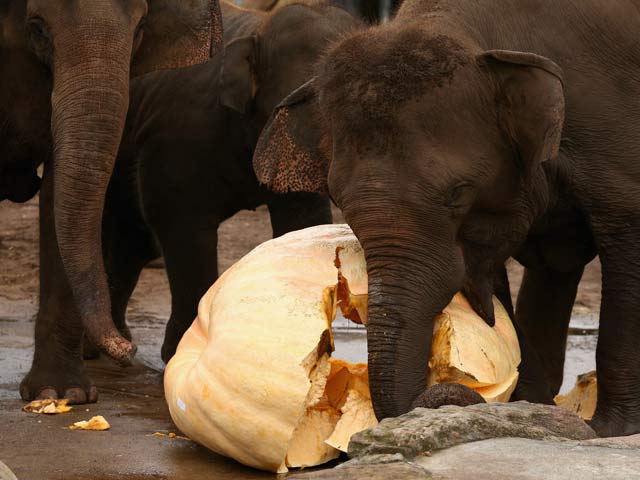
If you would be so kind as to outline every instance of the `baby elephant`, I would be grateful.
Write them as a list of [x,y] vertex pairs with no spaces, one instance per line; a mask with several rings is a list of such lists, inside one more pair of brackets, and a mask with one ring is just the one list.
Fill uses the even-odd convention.
[[164,255],[172,296],[172,311],[162,349],[162,358],[166,362],[173,356],[178,342],[196,315],[199,299],[217,278],[217,231],[221,222],[243,209],[253,209],[265,203],[269,209],[274,236],[310,226],[332,222],[329,200],[324,196],[308,193],[274,194],[259,185],[252,167],[253,152],[262,128],[279,102],[310,78],[314,64],[328,44],[356,26],[358,21],[343,9],[327,5],[291,5],[271,13],[248,10],[222,3],[226,49],[208,63],[197,67],[154,73],[137,79],[132,86],[130,107],[125,133],[107,199],[103,223],[105,260],[111,284],[113,317],[122,333],[129,334],[124,320],[126,306],[143,266],[160,254]]

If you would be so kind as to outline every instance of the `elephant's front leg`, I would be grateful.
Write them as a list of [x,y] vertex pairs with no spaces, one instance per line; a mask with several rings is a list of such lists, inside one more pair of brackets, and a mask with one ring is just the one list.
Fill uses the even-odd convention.
[[596,227],[596,239],[602,266],[602,298],[600,316],[599,335],[596,354],[598,392],[597,408],[590,426],[601,436],[613,436],[628,435],[640,433],[640,235],[640,217],[632,221],[620,222],[624,227],[618,230],[606,226]]
[[543,266],[535,268],[527,268],[524,275],[516,306],[516,322],[536,352],[544,371],[544,376],[551,396],[555,396],[560,390],[563,379],[566,347],[568,328],[579,282],[583,272],[583,266],[567,273]]
[[290,193],[286,194],[272,194],[268,200],[268,206],[270,214],[274,238],[278,237],[289,232],[313,226],[333,223],[330,204],[330,200],[325,196],[313,193]]
[[40,194],[40,302],[35,331],[35,351],[31,369],[21,383],[20,388],[21,397],[27,401],[42,398],[69,398],[71,403],[97,402],[98,394],[87,374],[82,357],[83,327],[66,276],[59,253],[54,224],[53,205],[53,172],[52,165],[48,163],[45,167],[44,179]]
[[185,211],[181,218],[169,217],[164,221],[154,225],[154,229],[159,239],[164,257],[171,293],[171,315],[167,325],[162,350],[162,359],[166,363],[172,358],[180,340],[197,315],[197,309],[200,299],[217,279],[218,275],[217,264],[217,236],[218,222],[211,221],[209,217],[190,214]]

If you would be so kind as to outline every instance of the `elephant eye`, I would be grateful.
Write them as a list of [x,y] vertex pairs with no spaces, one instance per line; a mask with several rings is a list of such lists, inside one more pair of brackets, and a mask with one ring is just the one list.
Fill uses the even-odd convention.
[[37,56],[41,58],[45,63],[49,63],[53,48],[52,38],[49,30],[44,20],[38,17],[33,17],[28,20],[27,24],[27,28],[29,36],[33,49]]
[[449,209],[457,209],[466,207],[472,203],[476,195],[476,190],[472,184],[465,182],[461,182],[450,188],[447,194],[447,198],[445,204]]

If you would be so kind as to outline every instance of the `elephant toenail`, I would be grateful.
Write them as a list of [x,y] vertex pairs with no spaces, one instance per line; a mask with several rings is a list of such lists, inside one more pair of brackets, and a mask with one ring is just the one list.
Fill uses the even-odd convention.
[[36,399],[57,399],[59,398],[57,392],[54,388],[48,387],[44,387],[39,393],[36,397]]
[[68,388],[65,393],[65,398],[69,399],[69,404],[82,404],[87,403],[87,396],[84,390],[80,388]]

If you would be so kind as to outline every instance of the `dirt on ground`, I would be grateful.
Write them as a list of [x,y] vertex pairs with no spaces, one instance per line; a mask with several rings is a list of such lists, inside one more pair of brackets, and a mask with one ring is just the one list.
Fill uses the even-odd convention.
[[[89,370],[100,391],[99,404],[76,407],[71,413],[54,416],[27,414],[20,410],[23,404],[19,398],[18,384],[30,367],[33,345],[33,332],[38,296],[38,199],[22,205],[0,202],[0,366],[0,460],[7,464],[21,480],[42,479],[110,479],[114,478],[149,479],[254,479],[275,477],[240,466],[185,439],[154,436],[155,432],[164,433],[177,432],[169,416],[162,390],[162,365],[160,353],[163,331],[170,309],[168,282],[163,268],[145,268],[129,306],[128,321],[139,349],[136,367],[121,369],[105,360],[89,361]],[[261,208],[254,212],[242,212],[221,226],[219,238],[219,264],[222,271],[257,245],[272,236],[267,209]],[[600,296],[600,264],[595,260],[586,270],[579,292],[574,314],[592,328],[596,327]],[[107,432],[68,431],[69,424],[98,414],[104,415],[113,427]],[[518,290],[522,273],[522,268],[513,261],[509,266],[513,292]],[[594,339],[590,338],[585,350],[592,355]],[[336,222],[342,221],[340,213],[336,210]]]

